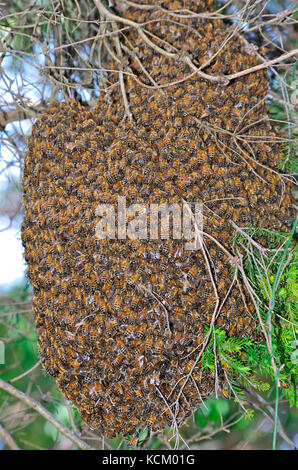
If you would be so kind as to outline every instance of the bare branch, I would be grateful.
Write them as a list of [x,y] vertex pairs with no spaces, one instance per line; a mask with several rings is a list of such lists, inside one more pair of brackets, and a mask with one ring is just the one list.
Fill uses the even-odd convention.
[[31,408],[32,408],[53,425],[59,432],[69,439],[82,450],[96,450],[87,444],[79,438],[64,425],[62,424],[47,410],[35,399],[27,395],[6,382],[0,378],[0,388],[1,388],[26,404]]
[[0,424],[0,437],[5,444],[12,450],[20,450],[9,432]]

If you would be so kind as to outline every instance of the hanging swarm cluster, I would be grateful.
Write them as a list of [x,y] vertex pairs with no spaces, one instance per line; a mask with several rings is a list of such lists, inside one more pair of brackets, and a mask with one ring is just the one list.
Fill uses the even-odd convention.
[[[55,378],[63,394],[77,406],[84,420],[108,438],[120,433],[134,435],[139,429],[150,427],[154,432],[174,423],[181,424],[215,388],[215,380],[220,390],[226,387],[223,372],[219,366],[217,378],[211,371],[203,370],[197,358],[213,315],[218,296],[220,305],[226,297],[215,322],[230,335],[255,335],[252,307],[243,286],[232,283],[230,260],[224,248],[232,252],[231,244],[235,233],[231,221],[242,227],[254,224],[285,229],[291,216],[291,187],[286,179],[281,179],[275,169],[281,157],[280,145],[272,143],[274,132],[270,125],[264,100],[268,85],[265,71],[252,73],[234,80],[227,86],[191,75],[189,65],[166,57],[147,45],[133,28],[125,36],[124,43],[138,49],[138,59],[128,58],[131,73],[124,81],[133,122],[126,119],[120,87],[116,84],[108,98],[102,98],[92,111],[74,101],[53,104],[34,126],[29,142],[23,180],[25,215],[22,231],[29,278],[34,288],[34,308],[39,336],[39,350],[45,370]],[[126,196],[126,204],[204,202],[204,250],[185,251],[183,240],[98,240],[94,234],[98,218],[95,214],[99,203],[117,204],[117,196]],[[140,22],[152,21],[146,25],[146,30],[191,56],[195,64],[202,65],[218,50],[227,34],[226,26],[218,20],[209,21],[196,17],[179,20],[182,25],[165,20],[169,13],[129,9],[122,14],[127,18]],[[211,75],[223,75],[243,70],[257,64],[257,58],[246,52],[242,41],[234,36],[203,71]],[[169,9],[188,8],[197,12],[208,9],[210,2],[166,2],[162,6]],[[175,82],[173,86],[154,89],[153,81],[158,85]],[[166,50],[171,50],[164,42],[151,39]],[[119,74],[110,73],[109,80],[117,82]],[[211,269],[217,293],[207,267]],[[144,68],[151,74],[151,80],[144,72]],[[117,67],[112,62],[107,69]]]

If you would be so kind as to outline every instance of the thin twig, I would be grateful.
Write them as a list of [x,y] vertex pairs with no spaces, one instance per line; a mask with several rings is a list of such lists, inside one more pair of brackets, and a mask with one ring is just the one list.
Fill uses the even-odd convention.
[[69,439],[82,450],[96,450],[87,444],[79,438],[64,425],[62,424],[47,410],[35,399],[27,395],[6,382],[0,378],[0,388],[12,395],[26,404],[31,408],[32,408],[49,422],[62,434]]
[[17,445],[9,432],[0,424],[0,437],[3,442],[12,450],[20,450],[20,449]]

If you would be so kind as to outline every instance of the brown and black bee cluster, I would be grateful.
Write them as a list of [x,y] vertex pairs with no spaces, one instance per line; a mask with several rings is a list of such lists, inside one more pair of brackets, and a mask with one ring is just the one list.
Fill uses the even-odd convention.
[[[39,350],[45,370],[56,378],[59,388],[78,408],[84,420],[109,438],[121,433],[132,436],[140,429],[150,427],[154,432],[174,423],[181,424],[216,387],[226,390],[224,375],[219,363],[216,374],[201,367],[198,357],[212,319],[230,335],[256,337],[253,308],[241,280],[234,282],[228,252],[233,253],[232,243],[236,227],[259,225],[287,230],[287,223],[292,217],[290,184],[276,169],[283,154],[269,121],[265,101],[268,84],[265,71],[251,73],[233,80],[227,85],[200,77],[183,61],[167,57],[145,43],[137,31],[132,28],[121,35],[124,43],[138,51],[137,58],[127,57],[130,73],[126,75],[125,85],[132,121],[126,118],[115,64],[109,63],[111,91],[108,97],[101,97],[95,110],[89,109],[74,101],[53,104],[33,128],[25,163],[23,183],[25,214],[22,231],[29,278],[34,288],[34,308],[39,337]],[[188,54],[193,62],[211,76],[226,75],[257,65],[257,58],[246,51],[244,42],[235,36],[210,60],[219,49],[228,33],[226,25],[217,20],[207,21],[198,14],[177,18],[165,10],[183,9],[198,13],[210,9],[210,2],[164,1],[162,11],[128,9],[122,14],[127,18],[146,24],[146,30],[152,42],[165,50]],[[97,221],[96,210],[100,203],[117,205],[118,196],[126,196],[126,204],[203,202],[204,244],[201,250],[185,250],[184,240],[97,239],[95,233]]]

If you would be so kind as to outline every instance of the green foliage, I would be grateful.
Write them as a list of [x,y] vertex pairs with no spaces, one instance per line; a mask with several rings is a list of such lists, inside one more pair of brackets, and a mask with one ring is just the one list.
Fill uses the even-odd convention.
[[[204,351],[201,361],[202,368],[214,371],[218,363],[225,371],[229,385],[229,390],[224,390],[223,395],[232,394],[241,405],[245,403],[244,389],[254,389],[263,392],[270,388],[269,381],[277,382],[275,371],[278,370],[278,384],[285,392],[291,406],[298,405],[296,392],[298,372],[298,332],[297,328],[298,318],[297,312],[298,290],[298,249],[292,240],[296,225],[295,225],[290,236],[284,233],[255,227],[246,229],[246,235],[238,234],[235,238],[234,243],[235,247],[244,252],[244,270],[249,281],[253,287],[255,299],[265,329],[272,342],[272,352],[269,351],[266,339],[262,334],[255,339],[247,337],[228,337],[227,332],[216,326],[212,330],[208,344]],[[264,250],[260,244],[252,244],[250,239],[261,240],[268,249]],[[252,418],[252,410],[248,410],[247,418]],[[195,418],[200,420],[202,426],[202,418]],[[276,366],[274,369],[272,358]],[[261,334],[260,324],[258,328]]]
[[293,132],[293,141],[292,141],[287,144],[282,146],[282,157],[277,167],[279,171],[286,171],[289,173],[293,174],[297,174],[298,170],[297,157],[296,159],[298,147],[297,146],[297,141],[298,133]]
[[232,391],[236,397],[241,397],[244,402],[245,398],[239,385],[242,384],[249,387],[253,386],[259,390],[264,391],[269,389],[269,384],[265,382],[256,380],[254,372],[259,360],[258,344],[251,339],[244,337],[227,337],[227,333],[219,327],[215,326],[210,339],[209,343],[204,352],[202,360],[202,368],[208,368],[214,371],[216,360],[227,372],[230,380],[233,385]]
[[285,248],[289,235],[275,231],[271,231],[260,228],[247,229],[247,234],[257,239],[261,239],[267,242],[266,245],[272,250],[265,255],[261,248],[256,247],[252,249],[248,238],[238,234],[234,244],[239,248],[247,247],[244,266],[247,275],[254,289],[256,301],[263,321],[272,341],[272,354],[269,353],[265,339],[253,344],[247,339],[242,343],[246,356],[244,365],[260,374],[275,380],[275,375],[272,363],[272,355],[279,371],[279,383],[284,388],[291,406],[298,404],[296,392],[298,371],[297,349],[298,345],[297,336],[298,332],[297,328],[298,318],[297,310],[298,290],[298,269],[297,265],[298,259],[298,249],[292,241],[289,245],[289,250],[285,256]]
[[[0,375],[1,379],[9,381],[20,376],[33,367],[39,360],[37,344],[37,333],[32,321],[31,292],[27,283],[1,295],[0,310],[0,340],[4,341],[5,347],[5,363],[0,365]],[[0,421],[5,424],[14,415],[10,430],[13,434],[15,440],[22,449],[29,450],[53,448],[62,436],[52,424],[26,407],[17,405],[17,400],[1,390],[0,395]],[[57,419],[71,429],[70,421],[67,409],[63,403],[61,394],[57,389],[54,379],[41,371],[41,364],[30,373],[12,382],[13,386],[41,402]],[[82,421],[75,409],[72,416],[78,427]],[[17,408],[24,410],[16,413]]]
[[285,96],[279,80],[275,79],[272,80],[272,90],[283,99],[278,100],[271,100],[268,109],[270,118],[284,133],[285,141],[282,145],[282,157],[277,168],[282,171],[287,171],[288,173],[297,174],[298,169],[297,162],[297,140],[298,134],[297,127],[298,113],[297,109],[298,97],[298,81],[296,77],[298,62],[297,60],[293,68],[291,76],[285,78],[285,82],[287,83],[290,90],[288,96]]

